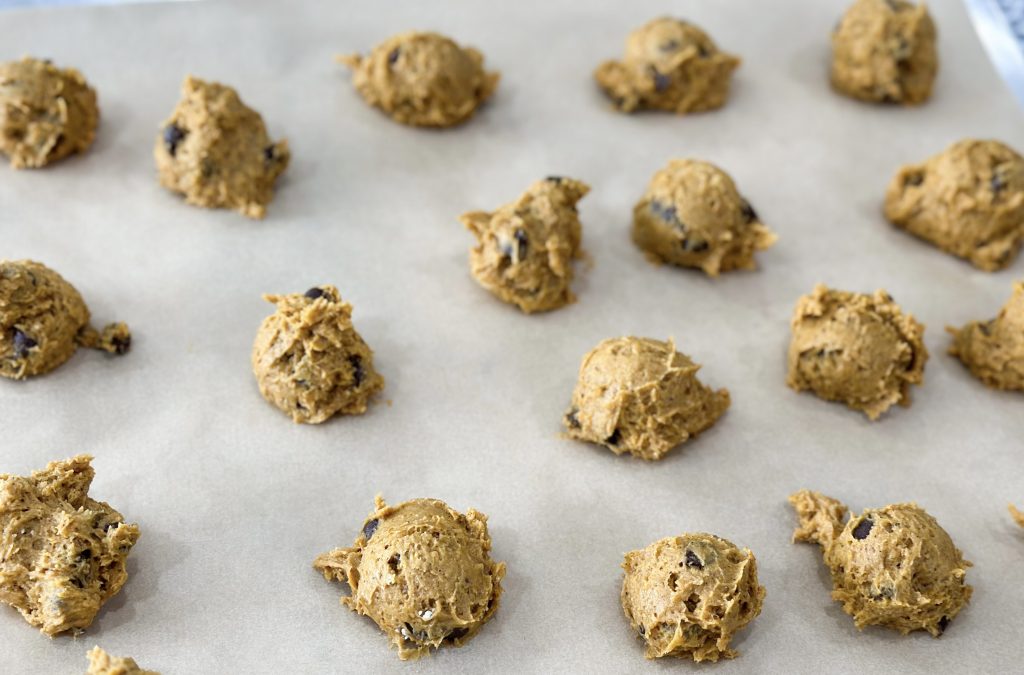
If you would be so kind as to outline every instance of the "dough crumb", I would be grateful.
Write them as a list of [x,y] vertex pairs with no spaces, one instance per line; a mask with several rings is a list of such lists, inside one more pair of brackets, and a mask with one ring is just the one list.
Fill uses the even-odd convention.
[[819,543],[833,582],[832,596],[854,620],[859,630],[871,624],[888,627],[905,634],[915,630],[926,630],[935,637],[940,636],[971,598],[972,587],[965,583],[966,569],[971,566],[934,518],[913,503],[896,504],[865,511],[842,522],[847,513],[846,506],[817,492],[802,490],[788,497],[797,512],[799,523],[793,540]]
[[86,654],[89,661],[89,669],[85,675],[161,675],[155,671],[141,669],[132,658],[124,657],[113,657],[98,646],[96,646]]
[[724,539],[705,532],[665,538],[626,554],[622,567],[625,571],[621,594],[622,606],[632,628],[646,644],[645,656],[649,659],[671,656],[713,662],[721,658],[734,658],[738,653],[729,647],[733,636],[760,614],[766,590],[758,583],[756,559],[749,549],[741,549]]
[[500,583],[505,574],[505,563],[496,563],[490,558],[491,541],[487,528],[487,517],[472,509],[463,515],[437,499],[416,499],[388,507],[378,495],[374,511],[366,520],[352,547],[335,549],[316,558],[313,566],[328,579],[347,583],[352,594],[341,598],[342,604],[374,621],[397,649],[402,660],[419,658],[444,645],[460,647],[470,640],[496,612],[502,591]]
[[627,39],[624,61],[605,61],[595,72],[595,79],[619,111],[627,113],[647,109],[668,111],[683,114],[712,110],[723,106],[728,96],[732,73],[741,64],[738,57],[721,51],[704,31],[688,22],[662,16],[631,32]]
[[957,358],[978,378],[987,385],[995,389],[1024,391],[1024,282],[1016,282],[1013,287],[1012,295],[995,319],[981,322],[974,321],[959,329],[946,328],[954,336],[949,353]]
[[1013,519],[1019,526],[1024,527],[1024,512],[1018,510],[1015,506],[1011,504],[1008,508]]

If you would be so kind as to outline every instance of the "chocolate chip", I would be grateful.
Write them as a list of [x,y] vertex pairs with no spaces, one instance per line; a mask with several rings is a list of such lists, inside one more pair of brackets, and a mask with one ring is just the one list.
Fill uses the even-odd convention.
[[265,148],[263,152],[265,160],[269,162],[276,159],[276,145],[270,145]]
[[92,550],[87,548],[82,550],[78,555],[78,559],[85,560],[91,559],[92,555]]
[[316,299],[321,297],[325,295],[325,291],[318,287],[312,287],[303,295],[307,298],[312,299]]
[[949,617],[944,616],[938,621],[938,625],[939,635],[943,634],[949,625],[951,621]]
[[676,207],[673,205],[668,205],[657,200],[652,200],[649,205],[650,210],[655,216],[677,228],[685,229],[684,225],[679,219]]
[[547,176],[545,179],[546,181],[555,183],[556,184],[561,184],[565,178],[561,176]]
[[362,366],[362,358],[358,355],[351,355],[348,359],[350,365],[353,371],[353,387],[358,388],[363,382],[365,378],[365,372]]
[[646,634],[646,630],[644,625],[639,623],[638,627],[638,631],[641,636],[645,635]]
[[751,222],[759,220],[757,213],[751,205],[747,200],[743,200],[741,207],[742,214],[747,221],[747,222]]
[[852,529],[852,535],[854,539],[861,540],[866,539],[873,527],[873,521],[868,518],[864,518]]
[[130,335],[125,336],[116,336],[111,339],[111,345],[113,348],[115,354],[120,355],[127,353],[130,349],[132,340]]
[[399,58],[400,54],[400,49],[396,48],[389,53],[387,61],[389,66],[393,66]]
[[685,557],[685,561],[686,567],[690,568],[703,569],[704,565],[700,559],[694,552],[690,550],[686,550]]
[[70,583],[77,588],[82,589],[84,586],[83,582],[80,579],[73,577],[70,579]]
[[919,172],[912,172],[914,173],[909,173],[904,176],[904,186],[919,186],[923,183],[924,179],[923,173]]
[[616,445],[620,442],[621,438],[621,432],[617,427],[610,436],[606,438],[605,443],[612,445]]
[[692,240],[684,238],[681,243],[683,250],[691,252],[698,253],[705,251],[709,248],[708,242],[701,240]]
[[999,174],[994,172],[991,177],[990,182],[991,191],[996,195],[1003,190],[1006,186],[1005,182]]
[[173,123],[164,128],[163,134],[163,139],[168,152],[173,157],[175,156],[178,145],[185,137],[188,133]]
[[652,75],[654,83],[655,91],[662,92],[668,89],[671,84],[671,78],[667,75],[663,74],[656,70],[652,69]]
[[517,243],[517,261],[521,261],[525,260],[528,252],[528,234],[522,229],[516,229],[514,233],[514,237]]
[[379,525],[379,519],[373,519],[365,523],[363,528],[362,533],[364,537],[367,541],[370,540],[376,531]]
[[573,408],[566,416],[566,420],[569,425],[570,426],[575,429],[579,429],[581,425],[578,419],[577,415],[579,411],[577,408]]
[[387,564],[393,573],[397,573],[401,562],[401,555],[396,553],[390,557]]
[[22,359],[26,358],[30,350],[38,346],[37,342],[20,330],[16,328],[13,334],[14,352],[15,358]]

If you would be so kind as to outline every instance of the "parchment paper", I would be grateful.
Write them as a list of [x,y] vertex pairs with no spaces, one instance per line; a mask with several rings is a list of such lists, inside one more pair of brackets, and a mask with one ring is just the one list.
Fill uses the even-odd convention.
[[[740,658],[713,667],[714,672],[1007,672],[1020,668],[1024,538],[1005,513],[1008,501],[1024,502],[1024,397],[987,390],[950,356],[944,326],[996,315],[1024,261],[999,274],[983,273],[891,228],[880,214],[885,185],[901,163],[923,159],[963,136],[993,137],[1024,149],[1023,118],[986,60],[958,1],[930,2],[940,32],[941,72],[933,100],[921,108],[874,107],[839,97],[826,85],[829,34],[846,0],[633,2],[553,0],[390,2],[246,2],[0,13],[0,50],[5,60],[29,53],[81,68],[99,92],[104,117],[96,145],[86,154],[42,171],[0,170],[0,257],[39,259],[64,274],[87,298],[97,323],[127,320],[137,339],[122,360],[84,351],[48,377],[0,384],[0,471],[22,474],[78,452],[96,455],[93,497],[109,502],[142,527],[126,586],[81,638],[45,639],[8,608],[0,610],[0,672],[77,673],[94,643],[170,675],[177,673],[480,672],[711,672],[682,661],[647,663],[618,606],[622,554],[666,535],[711,531],[754,550],[768,594],[763,613],[738,640]],[[310,566],[316,554],[352,542],[378,491],[392,501],[428,495],[489,514],[496,558],[508,562],[507,592],[493,621],[465,648],[403,665],[373,624],[337,604],[343,587],[325,582]],[[972,562],[973,601],[941,639],[874,629],[859,632],[834,601],[817,547],[789,543],[794,521],[785,496],[802,487],[819,489],[859,509],[914,499],[936,516]],[[704,381],[731,389],[734,405],[717,426],[656,464],[557,438],[581,357],[601,339],[624,334],[676,338],[680,349],[704,364]],[[883,286],[924,323],[931,359],[911,409],[895,409],[880,422],[783,386],[792,306],[818,281],[866,292]],[[264,222],[190,207],[157,186],[151,147],[187,73],[231,83],[293,147],[294,159]],[[271,309],[260,294],[297,292],[333,282],[354,305],[356,326],[375,350],[387,390],[369,414],[310,427],[296,425],[260,398],[248,363],[255,330]],[[473,238],[455,219],[462,211],[494,208],[549,173],[580,177],[594,188],[581,204],[585,246],[595,263],[576,283],[579,303],[548,315],[524,316],[474,284],[465,259]],[[654,171],[676,156],[709,159],[729,171],[781,242],[758,258],[762,269],[709,280],[698,272],[649,265],[628,239],[631,209]],[[367,49],[395,31],[434,28],[480,48],[503,77],[494,102],[464,128],[441,132],[404,128],[363,105],[333,54]],[[614,114],[590,78],[600,60],[620,56],[627,31],[664,12],[689,17],[743,59],[727,108],[695,117]]]

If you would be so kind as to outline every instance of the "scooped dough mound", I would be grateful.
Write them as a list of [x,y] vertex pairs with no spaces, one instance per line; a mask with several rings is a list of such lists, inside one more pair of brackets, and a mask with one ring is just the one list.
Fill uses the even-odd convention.
[[973,374],[989,386],[998,389],[1024,391],[1024,282],[1016,282],[1012,296],[995,319],[982,322],[972,322],[959,329],[947,328],[954,336],[949,353],[960,359]]
[[933,517],[913,503],[889,505],[879,509],[868,509],[844,522],[848,509],[838,501],[816,492],[803,490],[788,497],[800,521],[793,540],[820,544],[834,584],[832,595],[854,619],[857,628],[878,624],[905,633],[923,628],[937,638],[967,603],[973,590],[965,582],[966,567],[971,566]]
[[947,252],[967,260],[980,269],[990,271],[1002,269],[1015,259],[1024,241],[1024,157],[998,141],[967,139],[956,143],[924,163],[902,167],[890,183],[885,198],[885,215],[895,226],[931,243]]
[[368,104],[378,108],[394,120],[403,124],[426,127],[450,127],[468,120],[482,103],[492,96],[499,80],[499,74],[483,70],[483,55],[474,48],[460,46],[445,36],[431,32],[406,32],[391,37],[374,48],[368,56],[350,55],[338,59],[354,71],[353,82],[356,89]]
[[383,388],[385,382],[373,367],[373,353],[351,323],[352,306],[342,300],[335,286],[325,285],[312,288],[304,294],[265,295],[264,299],[277,306],[276,312],[265,319],[256,336],[252,356],[253,369],[262,395],[298,423],[321,423],[336,414],[363,414],[367,409],[369,400]]
[[719,168],[707,162],[683,159],[671,161],[668,166],[655,173],[644,195],[634,208],[632,235],[634,243],[655,262],[666,262],[681,266],[699,268],[712,277],[732,269],[755,269],[754,252],[770,247],[778,238],[761,221],[747,200],[740,195],[731,177]]
[[398,650],[401,659],[418,658],[443,645],[462,646],[474,636],[496,611],[502,590],[500,583],[505,573],[505,564],[492,561],[489,553],[491,545],[486,516],[472,509],[463,515],[436,499],[417,499],[389,506],[378,496],[375,510],[366,520],[352,547],[335,549],[317,558],[313,565],[326,579],[347,582],[351,595],[341,599],[343,604],[374,621]]
[[127,579],[126,558],[139,537],[138,525],[125,523],[122,515],[105,503],[90,499],[88,491],[94,476],[90,456],[80,455],[67,460],[49,463],[44,470],[33,472],[29,478],[0,473],[0,601],[17,609],[30,624],[50,636],[69,630],[78,632],[90,626],[102,605],[119,592]]
[[573,261],[583,255],[581,248],[582,231],[576,205],[579,200],[589,192],[589,186],[577,180],[553,176],[533,183],[518,199],[492,212],[475,211],[463,214],[460,219],[479,241],[470,251],[470,272],[482,286],[504,301],[515,305],[527,313],[553,310],[576,301],[570,287],[574,276]]
[[2,260],[0,264],[0,376],[16,379],[47,373],[67,361],[79,346],[92,347],[115,354],[124,354],[130,349],[131,335],[124,323],[110,324],[99,333],[89,326],[90,313],[83,299],[76,289],[56,272],[39,263],[27,260],[13,261]]
[[114,657],[97,646],[86,654],[89,661],[89,669],[85,675],[159,675],[158,672],[141,669],[132,658],[124,657]]
[[918,104],[929,98],[938,69],[935,26],[924,4],[916,4],[902,0],[856,0],[843,17],[832,36],[833,54],[831,80],[835,89],[853,98],[874,102]]
[[924,327],[909,314],[905,315],[889,295],[880,290],[871,295],[829,289],[820,283],[810,295],[804,296],[798,301],[791,323],[792,337],[789,349],[787,385],[797,391],[810,390],[825,400],[841,402],[875,420],[895,404],[910,406],[910,385],[921,383],[928,354],[923,342]]
[[673,448],[713,425],[729,406],[731,397],[726,389],[715,391],[701,383],[696,375],[700,367],[687,356],[676,351],[672,340],[665,342],[647,338],[623,337],[603,341],[583,358],[570,409],[564,419],[568,437],[603,445],[617,454],[628,453],[647,460],[659,460]]
[[646,643],[646,657],[650,659],[666,656],[689,657],[697,662],[736,657],[737,652],[729,647],[733,636],[759,615],[766,590],[758,584],[756,559],[750,550],[738,548],[729,541],[710,534],[699,533],[665,538],[626,554],[622,567],[625,571],[621,594],[622,606],[631,626]]
[[26,57],[21,60],[0,64],[0,152],[8,156],[13,168],[40,168],[72,154],[86,151],[94,140],[99,118],[96,94],[78,70],[57,68],[49,61]]
[[595,71],[595,79],[621,112],[648,109],[664,110],[682,114],[711,110],[723,106],[728,96],[732,73],[740,64],[740,58],[721,51],[703,30],[685,21],[664,17],[651,21],[628,35],[624,61],[606,61]]
[[161,185],[185,197],[186,202],[200,207],[233,209],[251,218],[263,218],[273,195],[274,182],[288,167],[291,155],[286,141],[272,142],[261,115],[243,103],[233,88],[188,76],[183,83],[182,97],[156,140],[154,152]]

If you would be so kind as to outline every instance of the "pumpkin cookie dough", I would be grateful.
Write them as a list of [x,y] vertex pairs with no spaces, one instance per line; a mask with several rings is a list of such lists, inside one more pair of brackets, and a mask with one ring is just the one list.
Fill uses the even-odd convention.
[[173,192],[183,195],[187,203],[208,208],[230,208],[252,218],[263,218],[273,195],[274,182],[288,167],[291,155],[286,141],[271,142],[261,115],[243,103],[234,88],[216,83],[209,83],[190,76],[183,83],[181,99],[156,140],[154,151],[160,184]]
[[85,675],[159,675],[158,672],[141,669],[133,659],[125,657],[114,657],[97,646],[86,654],[89,661],[89,669]]
[[989,140],[964,139],[923,163],[902,167],[890,183],[885,197],[885,215],[895,226],[931,243],[947,252],[967,260],[980,269],[992,272],[1006,267],[1015,258],[1024,242],[1024,157],[1002,143]]
[[54,271],[37,262],[27,260],[13,261],[0,261],[0,376],[16,379],[47,373],[67,361],[80,345],[121,355],[129,351],[132,336],[124,323],[109,324],[100,333],[89,326],[90,313],[83,299],[75,288]]
[[310,288],[305,294],[263,295],[264,299],[277,306],[276,312],[265,319],[256,336],[252,356],[253,369],[262,395],[298,423],[318,424],[337,414],[365,414],[370,399],[384,388],[384,380],[373,367],[373,352],[355,329],[351,320],[352,306],[341,299],[339,292],[333,285]]
[[797,391],[810,390],[825,400],[841,402],[875,420],[895,403],[910,407],[910,384],[921,384],[928,354],[923,342],[924,327],[910,315],[905,315],[889,295],[880,290],[871,295],[829,289],[820,283],[810,295],[804,296],[798,302],[791,322],[792,336],[789,348],[787,385]]
[[44,470],[33,472],[29,478],[0,473],[0,601],[17,609],[28,622],[50,636],[69,630],[77,633],[91,625],[101,606],[120,591],[127,578],[126,558],[139,537],[138,525],[125,523],[122,515],[105,503],[92,500],[87,494],[94,475],[90,455],[79,455],[67,460],[49,463]]
[[732,73],[740,64],[740,58],[721,51],[703,30],[685,21],[664,17],[651,21],[628,35],[624,61],[606,61],[594,73],[599,85],[612,100],[617,109],[626,113],[646,109],[664,110],[682,114],[717,109],[724,105],[728,96]]
[[582,361],[570,408],[563,421],[568,437],[605,446],[616,454],[628,453],[646,460],[659,460],[673,448],[712,426],[730,405],[730,394],[725,388],[715,391],[701,383],[696,376],[700,367],[687,356],[676,351],[673,340],[665,342],[647,338],[623,337],[601,341]]
[[463,515],[436,499],[416,499],[388,507],[378,495],[375,510],[366,520],[352,547],[335,549],[316,558],[313,565],[326,579],[346,582],[352,593],[340,601],[357,613],[370,617],[388,637],[403,660],[418,658],[443,645],[464,646],[497,611],[502,589],[500,583],[505,573],[505,564],[492,561],[489,553],[491,545],[486,516],[472,509]]
[[972,322],[959,329],[946,328],[953,336],[950,354],[959,358],[972,373],[990,387],[998,389],[1024,391],[1024,282],[1016,282],[1012,296],[995,319],[983,322]]
[[965,582],[966,567],[971,566],[933,517],[913,503],[889,505],[879,509],[868,509],[842,523],[847,514],[846,505],[816,492],[803,490],[788,497],[800,520],[792,540],[819,544],[833,580],[833,599],[842,603],[844,611],[853,617],[857,628],[878,624],[905,633],[924,629],[937,638],[967,603],[973,590]]
[[515,305],[525,313],[549,311],[576,301],[570,287],[574,275],[573,261],[584,256],[581,248],[582,230],[575,204],[589,192],[589,186],[577,180],[553,176],[534,183],[516,200],[492,212],[476,211],[463,214],[459,219],[479,241],[470,251],[470,270],[479,284],[505,302]]
[[754,252],[769,248],[778,238],[761,221],[747,200],[740,195],[731,177],[719,168],[707,162],[686,159],[671,161],[668,166],[655,173],[644,195],[634,208],[632,240],[653,261],[698,268],[713,277],[731,269],[755,269]]
[[627,553],[622,567],[625,571],[621,594],[622,607],[633,629],[646,643],[645,656],[650,659],[668,656],[691,658],[696,662],[736,657],[737,652],[729,647],[732,637],[760,614],[766,589],[758,584],[756,560],[751,551],[738,548],[729,541],[710,534],[698,533],[661,539],[640,550]]
[[368,104],[378,108],[394,120],[403,124],[425,127],[451,127],[471,118],[478,107],[492,95],[499,81],[499,74],[483,70],[483,55],[474,48],[460,46],[445,36],[431,32],[406,32],[391,37],[375,47],[368,56],[348,55],[337,59],[354,70],[353,81],[355,88]]
[[929,98],[938,68],[935,26],[924,4],[916,4],[902,0],[855,0],[832,34],[833,59],[831,69],[831,81],[834,88],[847,96],[871,102],[918,104]]
[[0,151],[9,157],[11,166],[15,168],[40,168],[72,154],[86,151],[93,143],[99,119],[96,94],[78,70],[57,68],[49,61],[26,57],[21,60],[0,64]]

